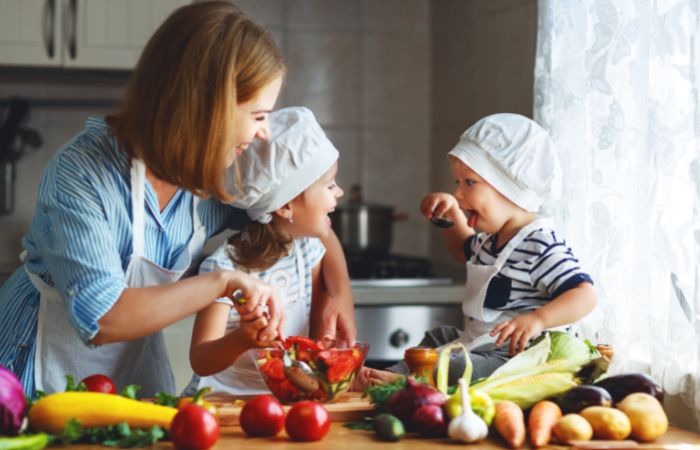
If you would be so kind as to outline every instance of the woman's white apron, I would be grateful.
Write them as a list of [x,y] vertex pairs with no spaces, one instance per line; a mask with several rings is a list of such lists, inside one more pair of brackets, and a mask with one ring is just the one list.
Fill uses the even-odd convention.
[[[29,273],[30,279],[40,293],[40,302],[35,361],[35,388],[47,392],[63,391],[66,385],[65,374],[71,374],[78,381],[88,375],[100,373],[110,376],[120,389],[129,384],[141,385],[140,396],[153,396],[158,391],[174,393],[175,389],[173,376],[161,331],[139,339],[102,345],[94,348],[88,347],[78,336],[70,322],[68,309],[71,305],[64,300],[58,290],[47,284],[35,274]],[[145,225],[144,221],[146,176],[144,163],[134,159],[131,170],[131,176],[133,252],[125,272],[125,282],[130,287],[145,287],[175,282],[183,276],[202,251],[206,237],[206,231],[196,210],[200,200],[195,196],[192,203],[193,225],[193,234],[188,246],[179,255],[172,269],[166,269],[147,259],[144,253]]]

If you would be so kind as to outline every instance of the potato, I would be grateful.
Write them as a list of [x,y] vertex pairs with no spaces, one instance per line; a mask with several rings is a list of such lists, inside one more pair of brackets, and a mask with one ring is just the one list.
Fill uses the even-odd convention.
[[615,406],[620,410],[626,414],[629,419],[631,424],[631,433],[632,437],[640,441],[647,442],[652,441],[666,433],[668,426],[668,419],[659,401],[652,395],[638,392],[628,395],[620,402]]
[[590,440],[593,434],[592,428],[589,422],[585,418],[578,414],[571,413],[566,415],[559,419],[551,431],[560,443],[567,443],[574,440]]
[[631,424],[629,418],[621,411],[615,408],[599,406],[591,406],[579,412],[592,426],[594,438],[610,440],[623,440],[631,433]]

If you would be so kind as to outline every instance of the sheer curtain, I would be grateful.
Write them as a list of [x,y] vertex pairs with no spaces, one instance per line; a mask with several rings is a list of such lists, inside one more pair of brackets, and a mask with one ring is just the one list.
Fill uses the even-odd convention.
[[565,176],[564,199],[551,211],[566,238],[594,278],[601,300],[600,308],[582,323],[583,334],[592,340],[613,345],[615,353],[611,372],[648,371],[671,395],[679,394],[693,411],[700,409],[700,246],[700,25],[699,0],[539,0],[539,20],[535,78],[534,116],[550,133],[560,152]]

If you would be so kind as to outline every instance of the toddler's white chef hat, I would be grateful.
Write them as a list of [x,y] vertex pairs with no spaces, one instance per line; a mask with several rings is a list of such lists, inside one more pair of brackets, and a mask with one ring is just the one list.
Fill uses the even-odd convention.
[[533,212],[538,212],[541,206],[548,205],[557,201],[561,194],[561,168],[556,150],[547,132],[533,120],[521,115],[509,113],[499,113],[482,118],[463,133],[458,143],[448,155],[456,158],[468,166],[508,199],[524,209]]
[[292,200],[317,180],[338,160],[339,152],[327,137],[309,109],[302,107],[289,107],[273,112],[269,115],[269,123],[270,135],[267,141],[257,139],[237,158],[238,180],[230,180],[229,186],[236,198],[232,205],[246,210],[250,219],[262,223],[270,223],[273,212]]

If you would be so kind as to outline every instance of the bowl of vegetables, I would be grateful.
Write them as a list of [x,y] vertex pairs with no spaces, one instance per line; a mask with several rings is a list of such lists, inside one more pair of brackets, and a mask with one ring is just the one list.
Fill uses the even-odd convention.
[[281,348],[270,348],[256,349],[254,356],[257,366],[268,388],[282,403],[292,403],[303,400],[313,400],[321,402],[332,402],[338,400],[349,388],[363,364],[369,348],[367,344],[359,342],[349,348],[326,348],[318,342],[304,336],[291,336],[285,339]]

